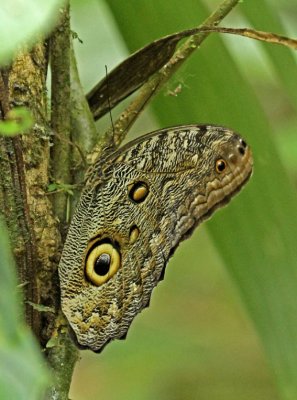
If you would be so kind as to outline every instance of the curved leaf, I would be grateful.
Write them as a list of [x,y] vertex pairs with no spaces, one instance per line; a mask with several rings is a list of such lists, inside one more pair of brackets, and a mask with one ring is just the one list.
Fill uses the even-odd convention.
[[[203,45],[195,58],[187,68],[188,73],[194,75],[187,83],[191,90],[185,90],[177,97],[158,97],[153,106],[161,126],[172,125],[176,123],[209,122],[230,126],[242,133],[254,149],[255,163],[255,172],[251,182],[243,193],[230,206],[209,222],[208,226],[217,248],[245,304],[261,338],[277,380],[280,393],[283,399],[295,399],[297,395],[297,306],[296,255],[297,219],[296,190],[288,178],[275,145],[269,121],[249,83],[244,79],[219,38],[212,38]],[[166,29],[171,30],[181,26],[186,27],[197,23],[196,19],[206,15],[202,2],[186,0],[173,8],[164,3],[153,1],[146,5],[146,14],[141,13],[140,4],[136,1],[131,1],[125,6],[111,0],[109,4],[127,42],[133,48],[154,37],[164,34],[164,23],[157,23],[161,17],[166,15]],[[279,49],[278,62],[286,69],[279,54],[286,54],[287,49]],[[251,13],[258,13],[258,8],[246,3]],[[262,13],[262,21],[267,16]],[[257,29],[263,29],[258,23]]]

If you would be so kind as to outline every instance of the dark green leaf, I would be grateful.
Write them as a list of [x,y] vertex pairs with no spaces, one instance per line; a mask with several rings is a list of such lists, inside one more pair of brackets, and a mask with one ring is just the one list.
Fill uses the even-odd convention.
[[[270,123],[249,83],[245,80],[219,38],[213,37],[205,42],[196,56],[187,67],[187,90],[182,90],[178,96],[159,97],[152,106],[162,126],[193,122],[206,122],[226,125],[239,131],[252,146],[255,159],[255,172],[249,185],[232,204],[208,223],[209,229],[227,269],[239,292],[263,343],[271,366],[275,375],[281,398],[293,400],[297,398],[297,288],[296,251],[297,221],[296,190],[287,175],[274,142]],[[128,44],[132,48],[163,34],[180,26],[184,28],[198,23],[206,13],[202,2],[186,0],[170,8],[167,3],[152,1],[146,4],[146,13],[142,14],[139,2],[133,0],[124,4],[111,0],[109,4]],[[252,5],[246,2],[245,7],[258,18],[257,29],[263,30],[267,13],[258,13],[258,2]],[[287,56],[288,49],[277,47],[277,61],[286,75],[286,64],[281,55]],[[274,18],[278,20],[277,10],[270,8]],[[238,47],[243,48],[241,39],[238,39]],[[290,80],[296,79],[296,73]]]

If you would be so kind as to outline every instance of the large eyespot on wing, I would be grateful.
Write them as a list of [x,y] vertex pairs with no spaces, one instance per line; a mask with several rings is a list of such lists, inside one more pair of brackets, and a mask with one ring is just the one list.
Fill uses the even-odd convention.
[[117,272],[119,268],[121,263],[121,259],[119,251],[113,243],[109,243],[101,241],[97,241],[92,245],[87,253],[85,261],[85,273],[86,277],[92,284],[96,286],[100,286],[106,282]]

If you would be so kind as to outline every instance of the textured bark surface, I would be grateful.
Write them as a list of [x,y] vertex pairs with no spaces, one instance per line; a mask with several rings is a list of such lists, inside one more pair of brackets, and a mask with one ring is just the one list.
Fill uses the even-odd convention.
[[[52,34],[49,41],[50,45],[51,75],[51,127],[53,131],[53,146],[51,150],[51,168],[53,181],[58,184],[71,184],[71,179],[70,168],[72,148],[70,122],[70,28],[69,11],[68,8],[62,11],[59,25]],[[64,239],[67,232],[67,212],[69,197],[65,191],[61,191],[53,194],[53,202],[55,214],[59,220],[59,227]]]
[[4,88],[1,92],[2,119],[9,109],[16,106],[25,106],[29,108],[34,118],[34,124],[31,130],[25,135],[9,138],[1,138],[1,211],[4,215],[9,229],[14,253],[18,268],[20,282],[24,285],[23,289],[25,301],[26,319],[42,345],[50,338],[55,314],[46,312],[42,313],[36,311],[27,301],[57,308],[57,284],[56,273],[61,243],[56,221],[53,215],[50,198],[46,194],[48,182],[49,154],[51,135],[47,121],[46,81],[47,63],[47,48],[42,42],[34,47],[30,53],[21,53],[9,69],[1,72],[4,77]]
[[[4,216],[9,229],[12,246],[18,269],[19,281],[23,288],[26,320],[35,334],[42,348],[47,348],[45,355],[53,371],[55,378],[53,385],[49,390],[46,398],[67,399],[73,369],[77,356],[77,351],[69,339],[64,318],[59,313],[59,287],[57,271],[62,245],[60,230],[62,226],[54,208],[56,203],[53,199],[54,195],[47,193],[48,183],[52,181],[51,162],[51,149],[53,145],[55,132],[51,129],[47,109],[46,77],[48,65],[48,52],[46,43],[39,43],[29,52],[21,53],[10,67],[1,71],[0,88],[0,104],[1,118],[4,119],[9,110],[16,106],[26,106],[31,112],[34,119],[33,127],[27,134],[9,138],[0,137],[0,211]],[[60,101],[58,101],[59,106],[54,102],[55,109],[58,109],[59,115],[55,121],[70,120],[69,109],[64,110]],[[69,172],[68,164],[64,163],[64,169],[59,171],[61,176],[66,176]],[[53,311],[40,311],[40,305],[50,307]],[[60,139],[55,141],[57,147],[64,143]],[[59,122],[53,126],[60,128]],[[67,118],[63,118],[65,111]],[[39,306],[38,311],[34,304]]]

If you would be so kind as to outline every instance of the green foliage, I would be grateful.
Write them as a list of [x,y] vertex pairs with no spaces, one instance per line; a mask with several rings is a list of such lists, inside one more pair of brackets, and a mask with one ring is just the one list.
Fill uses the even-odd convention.
[[7,120],[0,120],[0,135],[7,136],[13,136],[19,134],[24,134],[32,127],[33,123],[33,119],[31,114],[29,110],[24,107],[19,107],[11,110],[7,113]]
[[48,193],[64,192],[70,195],[71,196],[73,196],[73,190],[75,186],[76,185],[53,182],[48,185],[47,190]]
[[0,399],[35,400],[39,400],[46,387],[49,382],[49,377],[37,345],[30,331],[25,325],[22,315],[20,290],[17,286],[17,282],[15,274],[15,267],[9,247],[9,242],[5,227],[2,221],[0,221],[0,251],[1,255],[0,268]]
[[1,39],[0,54],[0,64],[8,63],[19,48],[23,45],[29,46],[33,44],[41,34],[48,33],[53,26],[57,19],[59,6],[64,2],[61,0],[49,0],[45,1],[33,0],[20,1],[14,0],[2,0],[0,6],[0,35]]

